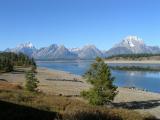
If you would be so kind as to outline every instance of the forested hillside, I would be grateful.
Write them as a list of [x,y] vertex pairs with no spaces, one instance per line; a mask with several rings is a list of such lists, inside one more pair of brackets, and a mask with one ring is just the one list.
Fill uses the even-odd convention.
[[15,65],[16,66],[22,66],[27,67],[32,66],[36,66],[36,64],[33,58],[29,58],[28,56],[23,54],[23,53],[16,54],[11,52],[2,52],[4,53],[0,53],[0,72],[8,72],[13,71]]

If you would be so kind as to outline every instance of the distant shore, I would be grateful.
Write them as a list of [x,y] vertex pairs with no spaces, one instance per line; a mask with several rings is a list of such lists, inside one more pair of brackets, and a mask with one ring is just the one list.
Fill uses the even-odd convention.
[[112,64],[137,64],[135,63],[140,64],[160,64],[160,61],[154,60],[156,61],[152,60],[138,61],[122,60],[105,60],[105,63]]

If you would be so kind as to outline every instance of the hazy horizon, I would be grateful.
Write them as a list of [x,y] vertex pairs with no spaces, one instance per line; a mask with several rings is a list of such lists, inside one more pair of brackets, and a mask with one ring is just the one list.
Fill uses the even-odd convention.
[[48,46],[53,43],[61,45],[64,45],[69,48],[80,47],[88,44],[92,44],[102,50],[107,50],[115,44],[120,42],[123,38],[129,35],[134,35],[138,36],[144,40],[147,45],[156,46],[160,46],[160,36],[159,32],[160,24],[159,25],[160,18],[159,14],[160,8],[160,0],[133,0],[135,1],[127,0],[76,0],[41,0],[43,1],[33,0],[35,1],[29,0],[25,1],[19,0],[2,0],[0,3],[0,42],[1,40],[0,50],[3,50],[7,48],[13,48],[19,44],[31,41],[37,48]]

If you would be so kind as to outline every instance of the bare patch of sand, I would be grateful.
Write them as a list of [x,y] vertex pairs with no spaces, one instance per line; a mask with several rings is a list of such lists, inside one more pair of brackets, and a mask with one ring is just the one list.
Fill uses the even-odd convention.
[[[71,73],[55,70],[53,70],[45,68],[38,68],[37,71],[38,72],[36,76],[37,76],[38,80],[40,81],[39,85],[39,89],[44,92],[48,94],[64,95],[68,96],[69,95],[79,95],[80,91],[84,90],[89,88],[90,85],[86,83],[87,82],[83,80],[81,76],[70,74]],[[9,82],[16,84],[19,84],[23,86],[25,82],[25,71],[28,69],[19,68],[18,67],[16,72],[6,73],[0,75],[0,81],[4,81]]]
[[66,72],[54,70],[50,70],[45,68],[38,68],[38,75],[37,75],[39,82],[40,80],[40,84],[39,88],[44,91],[48,93],[49,94],[54,94],[71,95],[79,95],[80,91],[84,90],[89,88],[89,86],[86,82],[86,81],[83,80],[81,76],[71,74]]

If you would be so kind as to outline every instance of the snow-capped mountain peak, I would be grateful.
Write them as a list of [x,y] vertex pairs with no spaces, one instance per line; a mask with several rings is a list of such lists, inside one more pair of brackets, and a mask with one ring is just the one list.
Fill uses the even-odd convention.
[[34,47],[32,43],[30,42],[26,45],[31,48]]
[[21,44],[16,47],[18,48],[34,48],[34,45],[30,42],[26,42],[28,43]]
[[137,36],[128,36],[123,39],[122,40],[119,44],[117,44],[112,48],[108,51],[107,52],[108,55],[112,55],[123,54],[130,54],[135,53],[133,54],[144,53],[158,53],[160,52],[160,48],[158,47],[151,47],[146,45],[142,39]]
[[20,52],[25,54],[29,56],[33,56],[32,55],[36,50],[36,49],[31,42],[26,42],[28,43],[21,44],[16,47],[11,49],[7,49],[4,51],[9,52],[19,53]]
[[74,52],[80,51],[82,49],[80,48],[69,48],[69,51]]
[[124,40],[131,41],[133,40],[138,41],[142,41],[142,39],[137,36],[133,36],[132,35],[125,37]]
[[143,40],[137,36],[126,36],[128,37],[124,38],[123,42],[127,43],[131,46],[129,47],[134,47],[136,42],[137,45],[137,43],[140,44],[144,44]]
[[138,45],[144,45],[144,43],[142,39],[137,36],[128,36],[125,38],[124,39],[121,44],[124,45],[128,45],[130,47],[136,47]]
[[134,48],[140,46],[145,46],[145,44],[142,39],[137,36],[128,36],[124,38],[120,43],[115,45],[114,47],[125,47],[131,49],[129,48]]
[[7,49],[4,51],[8,52],[12,52],[19,53],[21,52],[37,59],[94,59],[98,56],[100,57],[104,57],[113,55],[124,54],[130,54],[149,53],[160,53],[160,48],[158,47],[153,46],[149,46],[144,43],[142,39],[137,36],[127,36],[119,43],[107,51],[105,52],[100,50],[94,45],[86,45],[80,48],[71,48],[69,49],[62,45],[53,44],[47,47],[39,48],[41,49],[36,49],[31,42],[26,42],[28,43],[21,44],[15,48],[11,49]]

